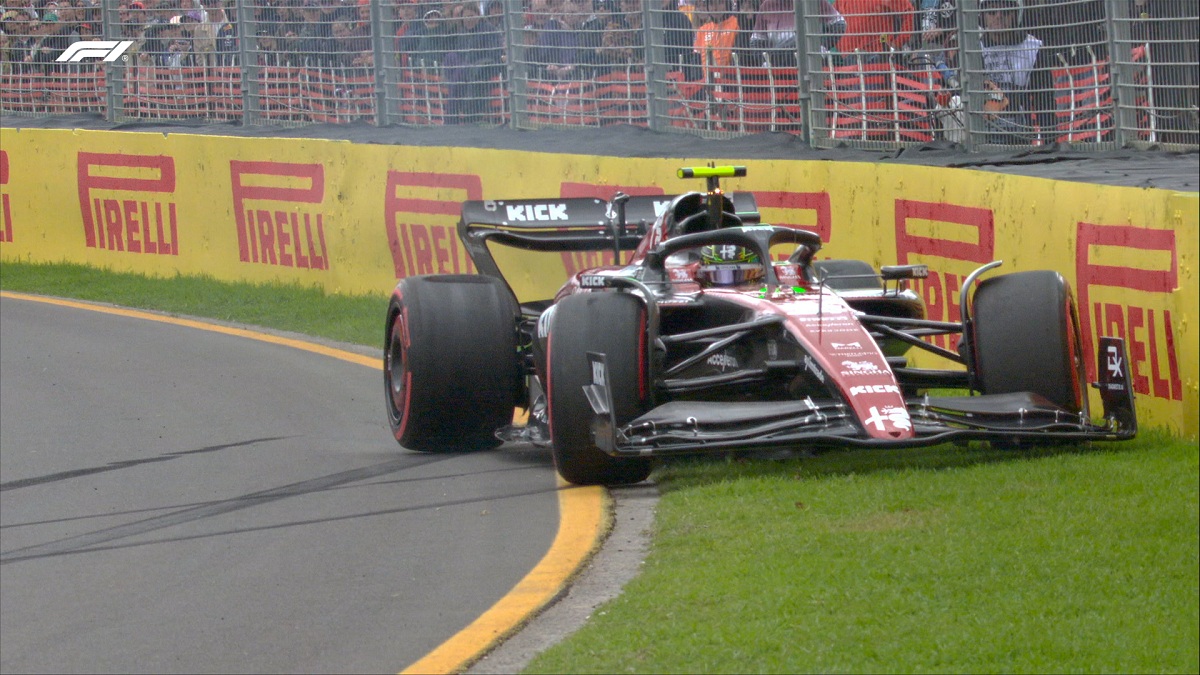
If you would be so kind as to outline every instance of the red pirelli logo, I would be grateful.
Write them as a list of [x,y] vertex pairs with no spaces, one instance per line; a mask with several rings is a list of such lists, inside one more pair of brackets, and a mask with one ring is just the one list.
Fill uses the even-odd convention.
[[240,261],[244,262],[305,269],[329,270],[330,261],[325,235],[325,217],[318,207],[323,203],[325,194],[324,166],[314,163],[292,163],[230,160],[230,172]]
[[482,185],[479,175],[389,171],[386,183],[384,220],[397,279],[423,274],[474,273],[475,269],[467,253],[460,244],[456,229],[463,201],[482,199]]
[[[1,190],[0,195],[0,242],[13,242],[13,227],[9,196],[7,190]],[[0,150],[0,189],[7,187],[9,180],[9,159],[7,151]]]
[[[1182,385],[1170,295],[1179,285],[1176,232],[1123,225],[1103,225],[1081,222],[1077,226],[1076,270],[1081,328],[1084,334],[1085,353],[1094,354],[1099,336],[1111,336],[1125,339],[1129,353],[1131,373],[1136,393],[1166,400],[1182,400]],[[1091,381],[1096,379],[1094,359],[1085,359]]]
[[122,252],[179,256],[178,222],[175,200],[176,178],[174,158],[169,156],[79,152],[77,156],[77,178],[79,202],[87,247]]
[[[928,278],[915,281],[915,290],[926,302],[928,319],[944,321],[961,321],[960,294],[963,279],[975,269],[995,259],[995,230],[993,213],[990,209],[943,203],[898,199],[895,203],[896,245],[899,265],[941,260],[931,265]],[[931,341],[941,347],[957,348],[958,336],[939,335]],[[944,236],[933,236],[928,233],[936,230]]]

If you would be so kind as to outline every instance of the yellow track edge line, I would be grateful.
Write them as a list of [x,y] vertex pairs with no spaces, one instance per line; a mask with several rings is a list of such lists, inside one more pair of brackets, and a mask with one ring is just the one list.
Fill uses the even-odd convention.
[[541,610],[560,597],[568,584],[598,548],[612,525],[612,505],[606,490],[598,486],[573,486],[558,478],[558,498],[560,517],[558,532],[547,553],[531,571],[501,599],[468,626],[419,660],[401,671],[401,675],[460,673],[472,665],[503,640],[521,628]]
[[[520,629],[542,609],[559,597],[584,564],[599,547],[612,524],[612,505],[606,490],[598,486],[573,486],[557,477],[558,504],[560,515],[558,531],[548,551],[535,567],[503,597],[465,628],[401,672],[406,674],[460,673],[481,658],[501,641]],[[382,368],[382,360],[299,340],[154,313],[105,305],[0,290],[0,297],[37,302],[177,325],[287,346],[374,368]]]

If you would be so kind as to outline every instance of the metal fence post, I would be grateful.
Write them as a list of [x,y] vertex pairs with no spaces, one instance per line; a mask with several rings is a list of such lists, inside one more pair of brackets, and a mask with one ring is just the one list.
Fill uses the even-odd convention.
[[812,131],[813,118],[811,85],[810,76],[811,71],[808,60],[808,48],[809,40],[807,18],[804,0],[794,2],[794,16],[796,35],[796,57],[798,100],[801,111],[802,126],[801,137],[804,142],[811,147],[815,147]]
[[242,117],[244,126],[257,125],[260,121],[257,109],[253,104],[259,102],[259,78],[260,70],[257,60],[257,39],[251,12],[245,0],[241,0],[235,3],[237,14],[238,47],[242,82],[241,92],[242,96]]
[[390,90],[389,75],[392,69],[385,64],[384,44],[385,35],[381,4],[380,0],[369,0],[371,31],[371,40],[373,56],[373,74],[375,93],[375,107],[374,124],[378,127],[390,121],[391,116],[388,109],[388,94]]
[[[124,68],[122,64],[122,74],[118,77],[118,64],[114,62],[104,64],[105,74],[105,92],[104,96],[105,116],[106,121],[112,123],[116,121],[117,96],[118,81],[124,82]],[[129,38],[118,29],[119,21],[112,21],[111,13],[117,11],[115,7],[115,0],[101,0],[101,24],[103,36],[113,36],[118,35],[123,38]],[[123,64],[128,62],[123,60]]]
[[983,93],[975,91],[974,73],[983,71],[982,45],[978,30],[967,31],[965,23],[968,17],[975,17],[977,27],[981,1],[977,0],[961,0],[956,8],[959,57],[958,66],[959,91],[965,136],[962,144],[969,153],[975,151],[977,134],[984,131],[985,126],[973,111],[982,109]]
[[505,69],[508,73],[509,83],[509,129],[524,129],[522,106],[527,106],[529,88],[526,84],[529,74],[528,57],[524,43],[524,24],[517,25],[518,20],[522,19],[521,0],[504,0],[505,33],[506,47],[508,51],[505,61]]
[[506,45],[505,54],[505,76],[508,82],[507,91],[507,105],[509,114],[506,124],[508,128],[513,129],[521,128],[517,123],[518,107],[518,101],[522,99],[525,93],[524,80],[518,78],[517,60],[519,56],[522,63],[524,59],[523,47],[519,41],[520,35],[517,22],[523,17],[521,0],[505,0],[502,4],[504,11],[504,28]]
[[658,69],[655,64],[665,60],[665,49],[655,44],[652,38],[653,32],[653,25],[656,15],[651,9],[650,3],[656,0],[643,0],[642,4],[643,58],[643,68],[646,85],[645,89],[646,93],[647,128],[658,131],[661,127],[658,121],[659,100],[665,100],[665,93],[658,83]]
[[1114,139],[1117,147],[1127,147],[1136,137],[1136,132],[1131,133],[1137,126],[1137,112],[1133,92],[1130,88],[1134,84],[1133,69],[1129,63],[1132,59],[1130,20],[1131,16],[1128,4],[1123,2],[1110,2],[1107,7],[1106,18],[1106,31],[1108,44],[1110,77],[1110,88],[1114,109]]

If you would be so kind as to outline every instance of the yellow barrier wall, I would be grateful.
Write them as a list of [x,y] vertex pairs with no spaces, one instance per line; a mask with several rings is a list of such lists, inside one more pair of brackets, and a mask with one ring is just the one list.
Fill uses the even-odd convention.
[[[325,140],[255,139],[190,135],[4,128],[0,136],[0,260],[67,261],[153,275],[206,274],[223,280],[293,281],[351,294],[387,292],[402,276],[474,271],[453,229],[464,199],[612,195],[617,188],[632,194],[672,194],[701,186],[674,178],[678,166],[705,163],[708,158],[628,159],[501,150],[364,145]],[[918,286],[934,319],[959,319],[958,294],[963,278],[982,262],[1005,260],[1000,272],[1050,268],[1064,273],[1076,290],[1089,353],[1097,335],[1121,335],[1127,339],[1142,423],[1168,426],[1191,437],[1197,433],[1197,194],[1154,189],[1111,187],[964,170],[882,164],[747,159],[749,178],[724,181],[725,189],[754,191],[765,222],[803,227],[821,233],[828,257],[863,258],[874,265],[924,262],[936,273]],[[603,254],[557,254],[526,260],[498,255],[520,297],[547,296],[568,273],[603,261]]]

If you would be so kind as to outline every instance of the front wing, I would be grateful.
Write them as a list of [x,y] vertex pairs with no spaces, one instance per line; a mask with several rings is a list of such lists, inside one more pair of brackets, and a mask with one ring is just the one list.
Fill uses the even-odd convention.
[[614,456],[644,456],[785,447],[918,447],[953,441],[1044,442],[1062,440],[1125,440],[1136,436],[1137,424],[1132,388],[1122,339],[1100,338],[1098,387],[1104,409],[1104,420],[1098,424],[1083,414],[1072,413],[1035,394],[1026,392],[958,397],[914,397],[906,401],[914,435],[906,440],[871,439],[863,428],[872,420],[858,420],[846,402],[805,400],[737,403],[681,401],[667,402],[620,426],[612,412],[612,396],[607,386],[605,355],[588,353],[598,380],[585,388],[593,408],[592,430],[597,447]]

